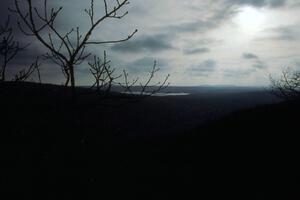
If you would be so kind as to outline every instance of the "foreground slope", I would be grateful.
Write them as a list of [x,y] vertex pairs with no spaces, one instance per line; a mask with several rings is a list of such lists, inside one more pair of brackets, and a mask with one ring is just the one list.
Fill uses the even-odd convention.
[[[175,131],[174,134],[143,136],[122,134],[122,130],[116,131],[124,115],[115,116],[114,127],[107,125],[105,116],[110,112],[102,110],[109,106],[120,111],[119,101],[125,102],[125,106],[136,101],[125,96],[114,95],[104,101],[97,95],[89,90],[79,89],[77,102],[72,103],[70,93],[66,88],[48,85],[37,86],[33,84],[24,85],[7,84],[0,87],[2,111],[1,132],[1,181],[3,193],[8,193],[14,200],[18,195],[20,199],[112,199],[121,198],[142,199],[193,199],[195,195],[205,199],[229,198],[234,199],[299,199],[299,167],[297,163],[299,156],[298,124],[299,102],[295,101],[254,108],[229,114],[220,119],[203,123],[191,131]],[[161,124],[165,123],[161,117]]]

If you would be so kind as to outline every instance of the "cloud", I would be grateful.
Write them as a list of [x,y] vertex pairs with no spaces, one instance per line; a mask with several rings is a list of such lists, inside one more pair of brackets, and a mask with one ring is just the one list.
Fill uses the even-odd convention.
[[188,68],[186,72],[190,75],[197,76],[207,76],[214,72],[215,71],[217,66],[217,62],[215,60],[209,59],[202,62],[197,65],[191,66],[193,67]]
[[196,42],[200,45],[207,45],[218,44],[222,44],[223,42],[223,40],[221,39],[205,38],[207,39],[201,39]]
[[170,38],[168,35],[155,35],[151,36],[147,35],[149,36],[141,36],[140,38],[134,39],[134,38],[131,40],[123,43],[112,45],[111,50],[119,52],[131,53],[146,52],[156,52],[173,49],[174,48],[171,43]]
[[220,9],[218,9],[214,10],[211,14],[210,12],[211,16],[203,19],[198,19],[194,21],[180,23],[180,24],[171,25],[166,28],[169,32],[176,33],[189,33],[200,32],[204,33],[206,32],[217,28],[232,17],[237,12],[227,7],[229,6],[223,5],[225,6]]
[[263,69],[267,68],[266,62],[265,64],[262,60],[261,62],[260,58],[255,54],[251,53],[245,53],[241,56],[245,59],[249,60],[253,60],[256,62],[251,66],[254,68],[259,69]]
[[251,74],[256,71],[253,69],[226,69],[222,71],[223,76],[227,78],[231,78],[244,77],[251,75]]
[[200,48],[188,49],[184,50],[184,53],[187,55],[198,54],[202,54],[210,52],[210,49],[206,47],[202,47],[204,48]]
[[254,68],[259,69],[266,69],[267,67],[266,63],[263,62],[259,60],[257,61],[256,62],[256,63],[252,65]]
[[286,5],[287,0],[227,0],[227,3],[231,4],[240,5],[246,5],[256,7],[267,7],[276,8],[281,7]]
[[248,5],[256,7],[262,7],[267,5],[267,1],[265,0],[232,0],[234,1],[230,0],[231,1],[235,4],[242,5]]
[[286,5],[286,0],[270,0],[270,2],[269,2],[271,7],[278,8],[276,7],[281,7]]
[[162,70],[167,68],[168,66],[168,64],[166,60],[162,59],[156,59],[152,57],[145,57],[138,59],[130,63],[128,63],[126,67],[129,72],[132,73],[137,74],[147,72],[151,70],[153,66],[155,61],[157,61],[157,67]]
[[275,28],[269,30],[271,31],[276,34],[274,35],[276,36],[270,37],[270,39],[277,40],[286,40],[293,41],[299,39],[299,32],[298,27],[292,26],[282,26]]
[[258,59],[260,58],[256,55],[252,53],[245,53],[241,56],[245,59]]
[[240,7],[241,6],[251,6],[260,8],[262,7],[277,8],[285,6],[287,4],[287,0],[221,0],[216,2],[219,6],[219,8],[213,8],[207,7],[207,13],[209,17],[202,17],[196,20],[192,21],[185,22],[173,24],[166,28],[170,32],[175,33],[189,33],[200,32],[204,33],[211,30],[218,28],[233,17],[239,12],[236,8],[236,6]]
[[258,41],[269,41],[267,40],[276,41],[284,41],[282,42],[296,41],[300,39],[299,34],[300,36],[299,25],[287,25],[285,26],[281,26],[270,28],[265,29],[263,33],[265,34],[265,35],[256,39]]
[[[87,51],[100,56],[103,50],[107,50],[112,61],[112,66],[117,66],[117,71],[127,67],[130,74],[148,72],[153,65],[154,60],[158,60],[158,66],[172,74],[180,76],[173,84],[184,84],[194,81],[189,79],[193,75],[197,76],[219,75],[223,73],[228,77],[224,82],[236,81],[236,77],[241,76],[241,83],[249,74],[253,75],[253,83],[257,85],[258,81],[255,77],[270,64],[270,73],[284,65],[289,63],[291,58],[297,57],[299,52],[300,30],[298,25],[297,14],[299,10],[299,0],[207,0],[203,1],[195,0],[186,1],[176,0],[155,0],[147,1],[133,0],[123,11],[129,10],[129,14],[123,20],[109,20],[105,22],[96,30],[91,38],[92,40],[121,39],[137,27],[140,31],[134,38],[124,43],[109,45],[95,45],[88,47]],[[65,8],[55,24],[61,33],[68,31],[70,27],[80,25],[82,33],[90,25],[89,20],[82,10],[90,5],[86,1],[76,0],[52,0],[48,5],[56,7],[61,5]],[[266,15],[265,32],[258,32],[254,34],[246,34],[244,40],[239,40],[239,36],[243,36],[235,22],[235,18],[245,5],[253,7]],[[43,54],[47,50],[33,37],[26,37],[19,33],[18,29],[14,25],[16,37],[22,43],[33,43],[27,50],[22,52],[14,62],[16,69],[29,65],[37,54]],[[61,75],[59,66],[55,66],[48,60],[42,62],[47,68],[45,76],[55,76],[54,71]],[[2,21],[6,19],[8,5],[13,4],[12,0],[4,0],[0,8]],[[95,7],[97,11],[94,17],[103,15],[103,0],[95,0]],[[76,69],[79,84],[88,66],[84,63]],[[199,60],[195,62],[196,56],[211,56],[213,50],[214,60]],[[259,45],[251,42],[259,37],[263,40]],[[206,80],[210,83],[224,81],[213,78]],[[249,69],[237,68],[237,66],[247,65]],[[34,1],[39,9],[42,2]],[[20,1],[23,10],[26,1]],[[241,51],[246,45],[249,49],[245,52]],[[16,17],[12,15],[12,21],[17,21]],[[182,74],[176,73],[179,71],[188,72]],[[240,59],[236,59],[236,55],[240,56]],[[114,1],[108,4],[113,5]],[[228,66],[221,66],[221,63]],[[269,21],[267,19],[277,19]],[[183,66],[185,62],[188,66]],[[43,35],[47,39],[47,35]],[[223,72],[227,68],[231,68]]]

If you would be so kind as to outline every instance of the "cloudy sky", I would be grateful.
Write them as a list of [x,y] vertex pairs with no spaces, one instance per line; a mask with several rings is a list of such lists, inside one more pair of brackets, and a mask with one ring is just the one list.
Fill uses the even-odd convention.
[[[114,45],[92,46],[89,50],[100,57],[105,49],[117,70],[127,69],[132,76],[144,76],[156,59],[161,70],[158,79],[169,73],[172,85],[240,85],[263,86],[269,84],[269,74],[278,74],[283,67],[289,66],[296,68],[300,66],[300,0],[162,0],[131,0],[129,5],[121,11],[129,10],[129,14],[121,20],[110,19],[101,25],[94,34],[93,39],[122,39],[136,29],[140,30],[130,41]],[[80,0],[50,0],[51,6],[63,5],[65,13],[59,18],[57,25],[62,31],[79,26],[84,29],[90,24],[83,10],[89,6],[89,2]],[[31,61],[32,57],[38,54],[43,54],[44,50],[37,41],[27,38],[16,32],[18,40],[31,43],[30,47],[15,62],[12,68],[17,68]],[[44,80],[48,82],[63,83],[59,68],[48,61],[44,61],[43,74]],[[92,79],[86,63],[76,68],[76,74],[79,84],[83,85],[90,84]],[[5,15],[7,7],[13,0],[1,0],[1,15]],[[103,0],[96,0],[97,16],[103,15]],[[108,0],[110,5],[114,4],[115,0]]]

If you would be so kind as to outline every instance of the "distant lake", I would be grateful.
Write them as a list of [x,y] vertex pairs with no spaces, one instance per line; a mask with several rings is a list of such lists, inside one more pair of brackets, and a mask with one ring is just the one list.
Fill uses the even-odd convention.
[[[250,92],[266,92],[267,90],[266,88],[262,87],[255,87],[223,86],[192,86],[188,87],[174,86],[170,86],[165,89],[151,96],[165,97],[170,96],[186,96],[198,94],[204,95],[215,94],[243,93]],[[124,92],[124,88],[123,88],[119,86],[113,86],[112,89],[113,93],[114,92],[126,94],[134,94],[139,95],[142,87],[136,86],[131,87],[131,93],[128,92]],[[150,86],[145,90],[148,91],[159,89],[157,87],[153,87]],[[81,86],[84,88],[90,88],[90,86]],[[144,94],[148,95],[151,93],[146,93]]]
[[[162,97],[171,96],[187,96],[191,94],[189,93],[180,92],[176,93],[168,92],[166,93],[156,93],[151,96],[155,96]],[[123,94],[131,94],[138,95],[141,93],[139,92],[130,92],[132,93],[128,92],[123,92]],[[150,93],[146,93],[145,91],[144,95],[151,95]]]

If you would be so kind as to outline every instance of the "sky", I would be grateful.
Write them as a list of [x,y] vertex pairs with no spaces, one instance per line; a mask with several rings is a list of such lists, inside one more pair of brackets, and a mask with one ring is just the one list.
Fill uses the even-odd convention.
[[[156,60],[161,71],[156,75],[157,80],[163,79],[165,75],[170,74],[170,81],[172,85],[192,86],[201,85],[227,85],[250,86],[265,86],[269,84],[269,74],[276,76],[285,67],[300,68],[300,19],[299,15],[300,9],[300,0],[170,0],[131,0],[129,5],[123,8],[121,13],[129,11],[128,15],[122,19],[109,19],[99,26],[93,34],[92,40],[105,40],[125,38],[137,28],[139,32],[129,41],[123,43],[108,45],[96,45],[89,47],[89,51],[98,56],[103,55],[103,50],[107,51],[109,57],[112,61],[112,65],[119,73],[124,69],[128,70],[131,77],[145,77]],[[89,1],[75,0],[51,0],[48,5],[55,7],[63,6],[63,12],[56,22],[56,26],[63,32],[78,26],[84,30],[90,25],[84,9],[89,7]],[[22,35],[13,24],[15,30],[15,34],[18,41],[31,44],[13,63],[11,69],[12,74],[20,68],[29,64],[35,56],[44,54],[45,50],[36,39]],[[47,82],[61,84],[64,80],[59,67],[49,61],[45,60],[41,68],[43,80]],[[76,68],[77,84],[82,85],[90,85],[93,80],[86,62]],[[13,7],[12,0],[1,0],[0,14],[2,21],[7,13],[7,7]],[[104,11],[102,0],[95,0],[96,16],[102,16]],[[108,0],[109,7],[115,5],[115,0]],[[10,13],[12,21],[17,21],[17,17]],[[41,0],[34,0],[38,8]]]

